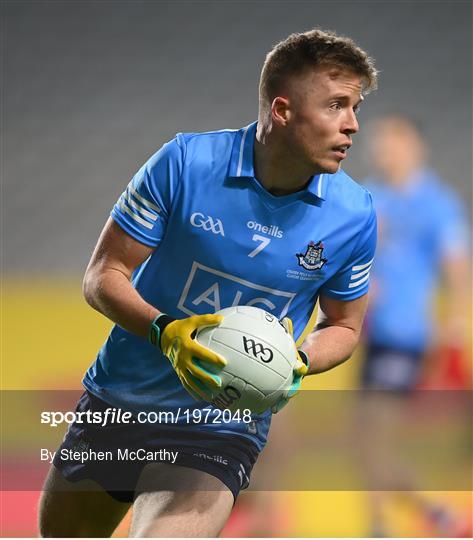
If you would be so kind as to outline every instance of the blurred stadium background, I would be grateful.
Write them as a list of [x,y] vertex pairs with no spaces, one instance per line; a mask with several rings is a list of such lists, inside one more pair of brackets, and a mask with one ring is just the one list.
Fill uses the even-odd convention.
[[[467,201],[471,201],[472,95],[472,2],[256,1],[175,1],[3,1],[2,165],[2,390],[79,389],[82,375],[106,336],[110,323],[87,307],[81,297],[81,278],[94,244],[112,206],[138,165],[178,131],[200,131],[243,126],[256,118],[258,75],[267,49],[288,34],[318,26],[349,35],[374,56],[381,71],[378,92],[369,97],[361,111],[361,124],[385,112],[402,112],[418,120],[433,150],[430,163]],[[363,491],[278,492],[280,515],[279,531],[282,536],[367,536],[369,503]],[[35,536],[37,491],[2,492],[2,536]],[[358,367],[356,359],[310,383],[320,389],[347,389],[355,386]],[[428,530],[418,524],[401,503],[387,510],[397,536],[428,535]],[[363,144],[356,145],[344,167],[354,178],[362,178],[372,171],[363,156]],[[430,495],[448,500],[460,510],[471,511],[470,492],[444,492]],[[7,473],[22,474],[9,459],[18,442],[15,432],[5,439],[3,465]],[[17,435],[25,444],[36,445],[34,430]],[[116,534],[126,534],[126,523]]]

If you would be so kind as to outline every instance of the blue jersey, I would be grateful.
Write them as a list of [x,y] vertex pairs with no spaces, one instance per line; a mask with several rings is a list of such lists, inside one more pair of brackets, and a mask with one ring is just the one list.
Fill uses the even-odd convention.
[[420,169],[403,189],[396,189],[380,179],[370,179],[366,183],[373,195],[373,199],[378,213],[380,237],[375,264],[373,268],[374,292],[371,298],[366,323],[367,336],[370,343],[377,346],[421,352],[425,349],[431,336],[431,321],[433,293],[439,282],[442,261],[459,253],[465,253],[467,246],[467,227],[464,213],[457,197],[433,172]]
[[[304,190],[285,196],[273,196],[256,180],[253,165],[253,151],[256,129],[255,123],[240,130],[228,130],[199,134],[179,134],[154,155],[137,173],[114,207],[111,215],[118,225],[139,242],[155,248],[151,256],[134,272],[133,285],[146,301],[175,318],[214,312],[235,305],[251,305],[263,308],[280,318],[286,315],[292,317],[296,337],[302,338],[310,331],[309,322],[320,294],[343,301],[355,299],[367,292],[376,236],[376,220],[370,193],[343,173],[315,175]],[[196,402],[183,388],[169,361],[144,339],[115,326],[83,382],[87,389],[109,403],[131,411],[157,409],[213,408],[207,403]],[[249,438],[260,448],[264,445],[270,421],[270,412],[255,417],[251,424],[240,422],[220,423],[202,422],[188,427],[242,435]],[[176,422],[184,425],[189,420],[182,416]]]

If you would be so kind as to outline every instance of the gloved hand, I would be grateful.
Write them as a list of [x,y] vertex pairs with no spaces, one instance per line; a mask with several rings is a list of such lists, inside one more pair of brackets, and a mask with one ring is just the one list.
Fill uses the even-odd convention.
[[211,314],[193,316],[183,319],[175,319],[164,314],[159,314],[150,326],[149,341],[159,348],[170,361],[184,388],[197,400],[209,401],[211,397],[210,389],[217,389],[221,387],[221,378],[212,371],[223,367],[228,363],[223,357],[203,346],[193,339],[196,331],[202,327],[216,326],[222,322],[224,316]]
[[[271,409],[274,414],[280,411],[299,390],[304,377],[308,372],[310,365],[309,358],[306,352],[296,348],[297,354],[297,363],[294,368],[293,373],[294,375],[292,384],[286,395],[281,398]],[[285,317],[281,322],[283,326],[293,339],[293,326],[292,321],[289,317]]]

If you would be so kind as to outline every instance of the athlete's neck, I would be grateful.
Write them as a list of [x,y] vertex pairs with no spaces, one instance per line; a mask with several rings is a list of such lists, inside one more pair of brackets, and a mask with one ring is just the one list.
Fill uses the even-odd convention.
[[267,130],[266,131],[258,124],[254,147],[254,162],[255,176],[267,191],[276,196],[284,196],[304,189],[307,185],[314,173],[309,170],[296,161],[287,146],[283,144]]

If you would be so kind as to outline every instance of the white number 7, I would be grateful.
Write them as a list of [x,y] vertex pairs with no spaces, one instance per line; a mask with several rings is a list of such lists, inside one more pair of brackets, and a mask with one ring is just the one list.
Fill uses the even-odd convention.
[[264,249],[271,241],[271,239],[266,237],[261,236],[257,234],[254,234],[252,238],[253,241],[261,242],[260,243],[252,252],[248,254],[248,257],[252,258],[254,257]]

